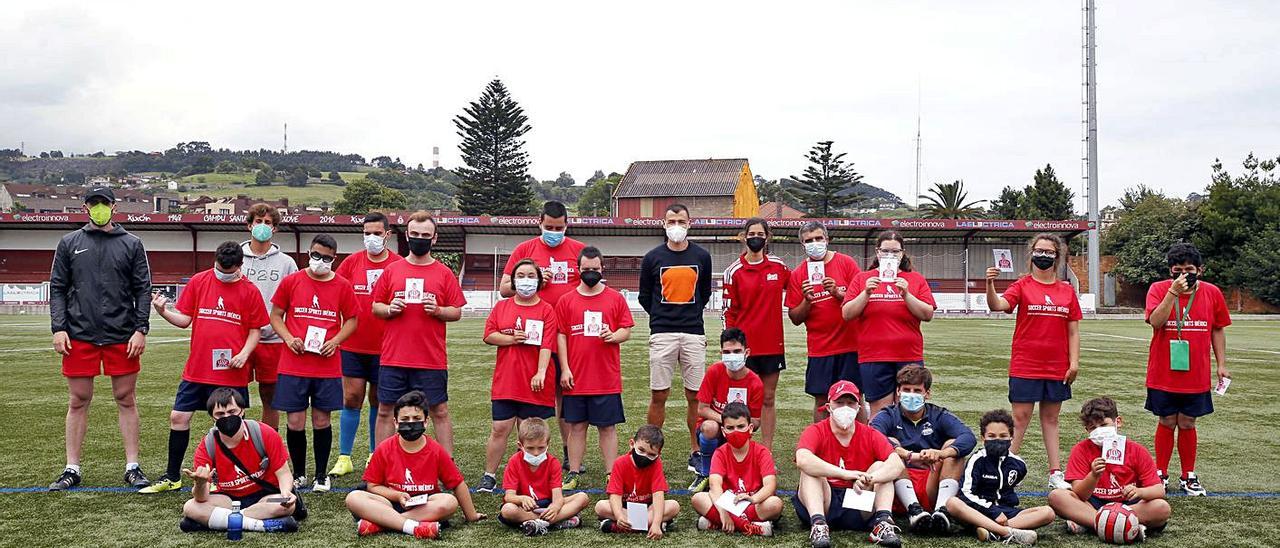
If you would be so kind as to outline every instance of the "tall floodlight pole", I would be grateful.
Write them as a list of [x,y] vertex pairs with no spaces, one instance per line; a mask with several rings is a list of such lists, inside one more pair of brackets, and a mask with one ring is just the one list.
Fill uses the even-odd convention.
[[1088,231],[1088,263],[1089,291],[1095,295],[1095,303],[1101,303],[1102,291],[1100,260],[1100,239],[1098,189],[1097,114],[1096,91],[1096,49],[1095,0],[1084,0],[1084,16],[1085,128],[1087,174],[1087,210],[1090,227]]

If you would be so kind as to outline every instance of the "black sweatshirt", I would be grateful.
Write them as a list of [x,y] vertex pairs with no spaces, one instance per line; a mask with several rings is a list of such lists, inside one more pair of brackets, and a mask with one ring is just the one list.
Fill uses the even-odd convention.
[[638,301],[650,316],[649,322],[651,333],[684,333],[704,335],[702,311],[711,298],[712,264],[710,253],[703,248],[691,242],[684,251],[672,251],[665,242],[646,253],[643,259],[640,273]]

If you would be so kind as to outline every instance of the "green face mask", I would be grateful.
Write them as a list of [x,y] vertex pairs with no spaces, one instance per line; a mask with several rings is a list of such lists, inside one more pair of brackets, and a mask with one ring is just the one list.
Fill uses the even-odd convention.
[[97,226],[104,226],[111,221],[112,213],[112,208],[110,205],[98,203],[89,207],[89,215],[91,222]]

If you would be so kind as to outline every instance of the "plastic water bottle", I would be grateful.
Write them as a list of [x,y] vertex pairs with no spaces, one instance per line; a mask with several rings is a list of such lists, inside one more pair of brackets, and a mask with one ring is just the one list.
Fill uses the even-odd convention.
[[242,535],[243,517],[241,513],[240,501],[233,501],[231,514],[228,519],[227,538],[230,541],[238,541],[242,539]]

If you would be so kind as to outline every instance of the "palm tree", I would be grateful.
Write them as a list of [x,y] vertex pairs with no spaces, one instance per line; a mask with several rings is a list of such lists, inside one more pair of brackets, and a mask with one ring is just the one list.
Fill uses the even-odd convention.
[[948,218],[953,219],[978,217],[984,210],[979,206],[986,200],[980,200],[966,203],[967,197],[963,181],[957,180],[952,183],[936,183],[929,190],[930,195],[921,195],[921,209],[925,211],[924,218]]

